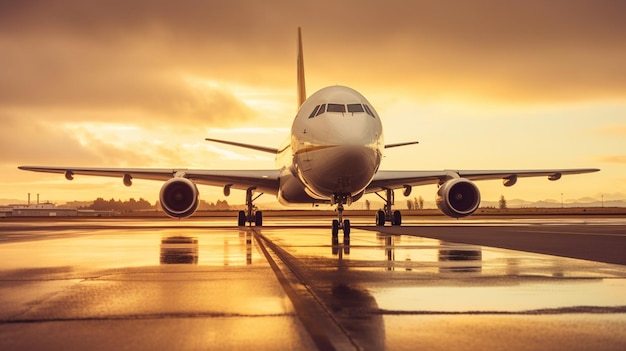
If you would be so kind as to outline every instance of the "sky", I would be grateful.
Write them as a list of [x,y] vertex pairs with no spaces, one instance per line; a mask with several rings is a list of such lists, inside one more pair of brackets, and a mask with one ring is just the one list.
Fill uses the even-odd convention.
[[[276,147],[287,138],[296,111],[296,28],[302,27],[308,93],[336,83],[352,87],[366,96],[382,118],[386,143],[419,140],[419,145],[387,150],[381,169],[485,169],[602,168],[600,173],[564,177],[555,183],[544,179],[520,179],[514,187],[504,188],[500,181],[478,182],[483,199],[561,200],[570,201],[583,198],[626,199],[626,2],[614,0],[522,1],[252,1],[86,1],[79,0],[35,1],[0,1],[0,199],[26,199],[27,193],[40,194],[42,201],[92,200],[98,197],[122,199],[142,197],[152,202],[157,201],[161,182],[136,180],[129,189],[118,178],[76,177],[70,182],[60,175],[18,171],[18,165],[116,167],[177,167],[211,169],[274,169],[272,155],[203,141],[206,136]],[[220,188],[200,186],[201,198],[211,202],[224,197]],[[412,195],[434,200],[435,185],[415,188]],[[229,203],[244,203],[245,193],[233,191]]]

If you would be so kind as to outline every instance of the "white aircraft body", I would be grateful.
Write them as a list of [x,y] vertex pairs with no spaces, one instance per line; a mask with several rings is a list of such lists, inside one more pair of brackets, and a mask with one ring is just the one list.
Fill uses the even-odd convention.
[[160,203],[165,213],[173,218],[184,218],[192,215],[198,207],[198,184],[223,187],[226,197],[232,189],[246,190],[246,211],[239,211],[238,224],[243,227],[247,223],[262,226],[262,212],[254,210],[253,201],[263,194],[273,194],[283,204],[316,204],[323,203],[337,206],[338,218],[332,222],[332,234],[335,238],[342,229],[345,238],[350,235],[350,222],[342,217],[344,208],[368,193],[375,193],[385,201],[384,211],[377,211],[376,224],[401,225],[401,212],[391,210],[394,203],[394,190],[402,189],[405,196],[409,195],[413,186],[438,184],[437,205],[444,214],[457,218],[471,215],[480,205],[480,193],[473,180],[503,179],[504,186],[513,186],[520,177],[546,176],[551,181],[560,179],[562,175],[595,172],[599,169],[487,170],[390,171],[379,170],[384,149],[418,143],[410,142],[384,145],[381,119],[372,104],[356,90],[343,86],[327,86],[306,99],[301,33],[298,29],[298,112],[292,125],[290,138],[278,149],[223,140],[211,139],[207,140],[276,154],[277,169],[267,170],[201,170],[177,168],[165,169],[135,168],[102,168],[19,166],[22,170],[64,174],[69,181],[78,175],[121,177],[125,186],[130,186],[133,179],[165,180],[160,192]]

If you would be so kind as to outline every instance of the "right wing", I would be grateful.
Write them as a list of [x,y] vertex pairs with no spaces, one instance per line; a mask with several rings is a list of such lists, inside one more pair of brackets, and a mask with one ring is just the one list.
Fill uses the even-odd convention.
[[529,177],[537,177],[544,176],[553,181],[560,179],[562,175],[580,174],[600,171],[599,169],[591,168],[579,169],[554,169],[532,170],[453,170],[431,171],[379,171],[366,189],[366,193],[370,193],[382,191],[388,189],[400,189],[409,186],[415,186],[442,183],[449,179],[461,177],[471,180],[487,180],[502,179],[506,185],[513,185],[518,178]]
[[259,192],[276,195],[279,189],[279,170],[201,170],[178,168],[162,169],[140,168],[102,168],[80,167],[56,167],[34,166],[20,166],[19,169],[24,170],[38,172],[64,174],[67,180],[72,180],[75,175],[114,177],[118,177],[123,179],[125,185],[130,185],[133,179],[142,179],[166,181],[175,177],[183,177],[191,180],[198,184],[226,187],[243,190],[253,187]]

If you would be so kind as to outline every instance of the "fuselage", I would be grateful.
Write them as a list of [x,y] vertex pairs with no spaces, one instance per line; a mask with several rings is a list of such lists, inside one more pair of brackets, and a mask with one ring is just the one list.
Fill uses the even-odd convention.
[[359,199],[379,168],[384,147],[382,125],[377,113],[365,97],[353,89],[343,86],[332,86],[320,90],[309,97],[301,106],[292,125],[290,138],[281,149],[277,159],[283,171],[281,175],[281,187],[278,198],[283,203],[300,203],[333,202],[335,197],[340,196],[348,202]]

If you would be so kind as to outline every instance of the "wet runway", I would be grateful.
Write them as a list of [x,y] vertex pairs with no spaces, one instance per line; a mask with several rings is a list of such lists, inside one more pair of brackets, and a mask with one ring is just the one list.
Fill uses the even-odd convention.
[[[328,218],[307,217],[303,218],[266,218],[264,228],[237,228],[230,218],[205,218],[177,221],[162,219],[138,220],[101,219],[16,221],[0,220],[0,350],[42,349],[140,349],[361,349],[417,350],[481,349],[626,350],[626,265],[614,263],[626,256],[626,219],[450,220],[407,219],[407,226],[378,228],[369,225],[370,218],[354,218],[351,240],[331,242]],[[609,251],[606,260],[592,258]]]

